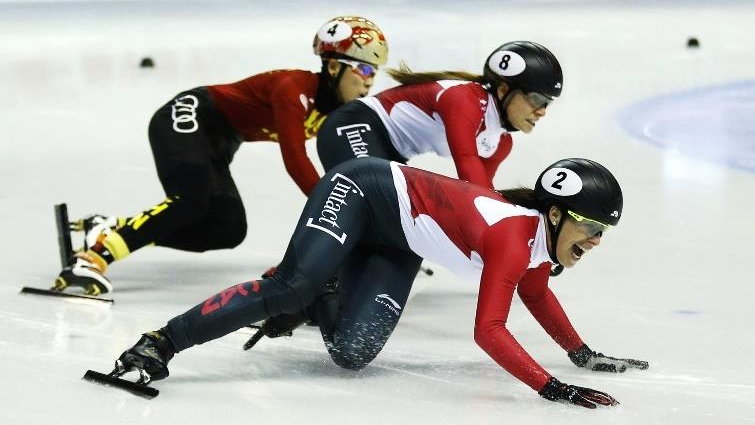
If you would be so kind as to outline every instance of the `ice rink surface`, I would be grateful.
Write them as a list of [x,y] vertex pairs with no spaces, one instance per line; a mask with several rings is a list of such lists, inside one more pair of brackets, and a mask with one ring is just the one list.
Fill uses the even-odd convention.
[[[187,424],[226,423],[271,424],[755,424],[755,342],[753,338],[755,286],[752,270],[755,199],[755,5],[747,1],[439,1],[428,4],[394,0],[382,2],[189,2],[185,1],[51,2],[0,0],[0,225],[2,276],[0,295],[0,424]],[[538,362],[562,381],[606,391],[621,401],[621,406],[593,411],[546,401],[501,369],[472,341],[476,288],[434,265],[435,276],[420,276],[399,326],[380,356],[363,372],[341,370],[331,362],[314,328],[300,329],[293,337],[262,341],[252,352],[240,350],[250,333],[243,330],[179,354],[170,364],[171,378],[154,384],[162,394],[150,401],[80,380],[86,368],[109,371],[113,360],[145,331],[152,330],[221,289],[256,276],[280,259],[304,199],[286,173],[275,143],[244,144],[231,167],[246,204],[250,234],[237,250],[194,254],[148,247],[109,269],[115,288],[113,307],[18,295],[21,286],[48,287],[59,270],[52,205],[65,200],[73,217],[95,212],[130,215],[162,200],[145,132],[151,113],[178,91],[201,85],[234,81],[271,68],[319,69],[310,44],[314,31],[332,15],[361,14],[377,22],[389,38],[391,67],[403,60],[416,70],[460,69],[477,72],[489,51],[506,40],[530,39],[548,46],[559,57],[565,73],[564,92],[531,135],[515,134],[515,148],[496,176],[498,186],[532,185],[540,170],[557,159],[575,155],[599,160],[616,174],[625,192],[624,219],[581,264],[550,282],[583,340],[600,352],[649,360],[651,369],[610,376],[576,368],[516,299],[507,326]],[[450,161],[427,155],[409,163],[454,176]],[[393,85],[385,73],[376,82],[376,91]],[[154,59],[154,69],[138,68],[145,55]],[[687,49],[688,37],[698,37],[700,48]]]

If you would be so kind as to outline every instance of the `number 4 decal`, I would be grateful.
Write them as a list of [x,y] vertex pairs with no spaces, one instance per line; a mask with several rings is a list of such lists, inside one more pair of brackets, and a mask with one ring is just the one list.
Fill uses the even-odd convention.
[[338,27],[338,23],[335,23],[332,27],[327,30],[327,33],[331,36],[335,36]]

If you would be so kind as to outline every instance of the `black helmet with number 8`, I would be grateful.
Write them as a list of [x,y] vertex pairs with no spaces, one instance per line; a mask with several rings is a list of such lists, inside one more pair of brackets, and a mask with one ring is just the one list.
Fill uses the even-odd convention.
[[600,164],[591,160],[578,158],[571,158],[561,160],[551,165],[542,172],[537,181],[535,191],[538,202],[544,207],[555,205],[565,208],[585,218],[608,225],[614,226],[618,223],[622,213],[623,199],[621,188],[612,173]]
[[562,91],[563,79],[561,66],[555,56],[542,45],[528,41],[514,41],[503,44],[492,52],[488,57],[485,63],[483,73],[486,81],[494,88],[502,82],[506,82],[514,89],[520,89],[526,92],[537,92],[551,98],[559,97]]

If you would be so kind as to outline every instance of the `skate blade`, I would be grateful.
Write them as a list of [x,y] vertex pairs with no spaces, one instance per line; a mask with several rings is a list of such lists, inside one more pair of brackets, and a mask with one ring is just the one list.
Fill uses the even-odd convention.
[[71,299],[85,300],[89,300],[102,302],[111,304],[115,302],[113,299],[83,294],[78,294],[72,293],[62,292],[58,290],[48,290],[29,287],[22,287],[20,293],[24,294],[28,294],[48,296]]
[[151,399],[159,395],[159,390],[144,384],[140,384],[124,379],[105,374],[88,369],[82,379],[104,385],[122,389],[135,395],[149,399]]
[[243,350],[245,350],[245,351],[250,349],[255,345],[265,336],[264,332],[260,328],[243,346]]
[[102,293],[98,286],[91,284],[86,287],[86,295],[97,297],[98,296]]
[[70,265],[71,260],[73,253],[70,229],[70,225],[68,220],[67,205],[63,203],[54,205],[55,220],[57,231],[57,237],[61,267],[64,268]]
[[[69,286],[65,279],[59,276],[54,282],[50,290],[55,291],[61,292],[68,288]],[[101,290],[96,284],[91,284],[86,286],[85,291],[85,295],[96,297],[102,294]]]
[[53,286],[49,289],[52,291],[64,291],[67,287],[68,286],[66,282],[63,278],[59,277],[57,277],[53,284]]

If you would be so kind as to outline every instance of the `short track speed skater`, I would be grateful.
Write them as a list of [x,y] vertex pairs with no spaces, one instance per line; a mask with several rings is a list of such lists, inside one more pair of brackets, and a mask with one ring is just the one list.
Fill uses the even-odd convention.
[[[64,271],[71,270],[76,266],[75,252],[72,243],[71,232],[82,232],[86,235],[91,228],[94,221],[93,216],[71,222],[68,218],[67,204],[63,203],[54,206],[60,264]],[[73,299],[90,300],[107,303],[113,303],[112,299],[97,296],[103,293],[109,292],[109,288],[98,285],[83,285],[84,293],[64,292],[65,289],[73,285],[60,274],[50,289],[43,289],[28,287],[22,287],[21,293]],[[86,238],[82,238],[85,252],[87,246]]]

